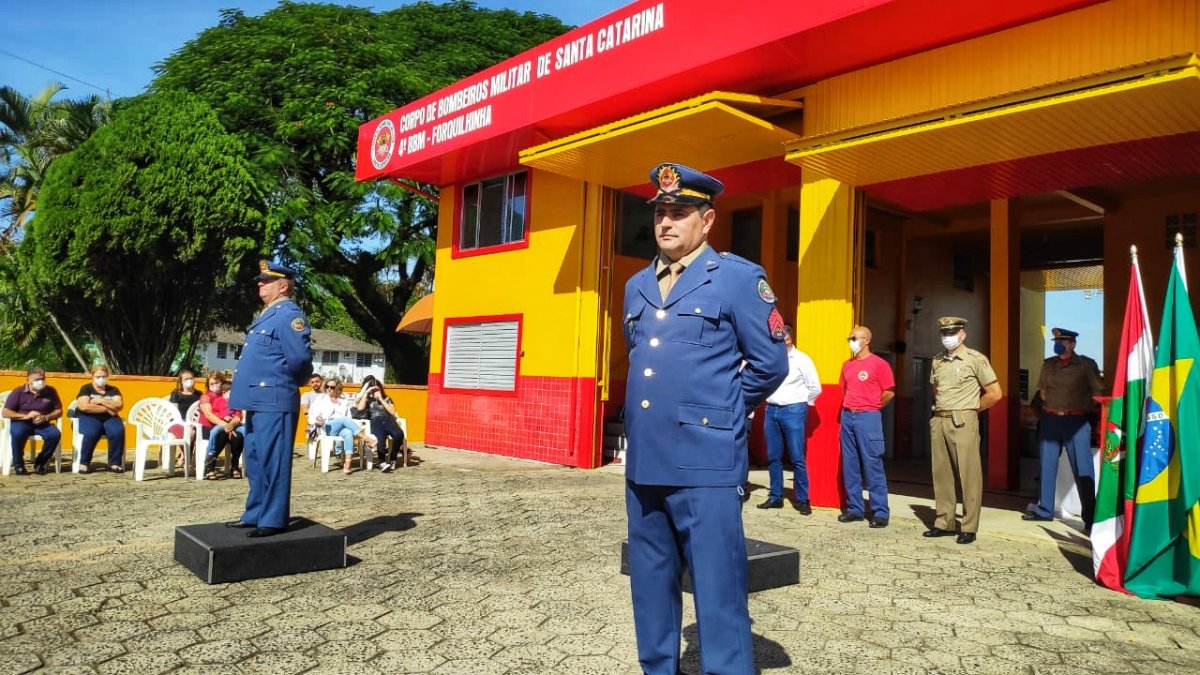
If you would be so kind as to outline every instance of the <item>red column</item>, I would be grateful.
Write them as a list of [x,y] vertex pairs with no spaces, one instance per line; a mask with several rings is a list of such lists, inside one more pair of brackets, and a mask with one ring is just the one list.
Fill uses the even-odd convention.
[[988,413],[988,454],[986,472],[986,484],[989,489],[1006,490],[1015,488],[1018,484],[1020,436],[1019,417],[1020,410],[1019,385],[1019,262],[1020,250],[1019,225],[1013,200],[1002,199],[991,201],[990,218],[990,240],[989,355],[1004,397]]

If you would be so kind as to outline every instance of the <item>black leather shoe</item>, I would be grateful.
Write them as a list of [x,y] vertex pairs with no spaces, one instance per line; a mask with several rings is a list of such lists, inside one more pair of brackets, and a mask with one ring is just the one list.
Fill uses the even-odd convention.
[[958,544],[969,544],[975,542],[976,538],[976,533],[971,533],[964,532],[957,535],[956,542]]
[[23,464],[20,464],[13,467],[13,471],[16,475],[21,476],[26,476],[30,474]]
[[856,522],[864,520],[864,517],[860,515],[855,515],[842,513],[837,518],[838,522],[845,523]]
[[922,533],[922,536],[931,538],[938,537],[954,536],[955,532],[943,529],[935,526]]
[[771,498],[759,504],[758,504],[756,508],[763,509],[775,509],[782,508],[783,504],[782,499],[777,499]]
[[236,528],[240,529],[249,528],[254,528],[258,527],[255,524],[247,523],[239,519],[240,520],[225,523],[225,526],[229,528]]
[[887,526],[889,522],[888,518],[877,517],[871,519],[869,527],[875,529],[888,527]]
[[285,528],[258,527],[248,532],[247,537],[252,538],[256,538],[273,536],[285,532]]
[[38,476],[47,474],[47,468],[45,465],[35,464],[34,471]]
[[811,505],[809,500],[803,500],[799,501],[793,501],[793,507],[802,515],[812,515],[812,510]]
[[1032,511],[1029,511],[1022,514],[1022,520],[1029,521],[1052,521],[1054,518],[1043,516]]

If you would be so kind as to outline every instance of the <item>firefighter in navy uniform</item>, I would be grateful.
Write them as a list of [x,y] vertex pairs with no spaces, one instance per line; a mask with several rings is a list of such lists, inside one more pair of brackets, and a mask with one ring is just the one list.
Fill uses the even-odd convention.
[[679,666],[682,610],[681,575],[686,564],[692,580],[703,672],[740,675],[754,672],[748,604],[748,563],[741,515],[743,486],[748,478],[748,416],[786,377],[788,370],[783,321],[762,268],[739,257],[711,250],[705,239],[715,219],[713,200],[724,188],[715,178],[670,162],[650,171],[656,188],[654,226],[659,252],[651,264],[634,275],[626,285],[623,323],[630,363],[626,400],[628,556],[639,663],[649,675],[676,675]]
[[291,298],[295,285],[295,273],[290,268],[262,261],[256,281],[264,308],[249,327],[231,391],[230,407],[245,411],[245,457],[249,490],[244,515],[229,526],[251,528],[248,537],[271,536],[285,531],[289,520],[292,456],[299,412],[299,389],[313,372],[311,338],[311,328],[304,313]]

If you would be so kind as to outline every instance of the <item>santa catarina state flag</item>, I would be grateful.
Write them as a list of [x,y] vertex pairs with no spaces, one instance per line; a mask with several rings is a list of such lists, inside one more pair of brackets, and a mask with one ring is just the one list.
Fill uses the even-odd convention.
[[1168,286],[1150,390],[1143,441],[1140,451],[1138,476],[1125,588],[1142,598],[1168,598],[1180,595],[1200,595],[1200,467],[1200,369],[1195,368],[1200,352],[1200,343],[1184,277],[1181,245],[1177,244],[1175,259]]
[[1148,385],[1154,365],[1152,337],[1137,258],[1135,253],[1130,270],[1130,279],[1119,352],[1105,427],[1103,450],[1098,476],[1095,518],[1091,534],[1095,581],[1109,588],[1125,592],[1123,582],[1128,558],[1130,530],[1137,484],[1137,451],[1142,434]]

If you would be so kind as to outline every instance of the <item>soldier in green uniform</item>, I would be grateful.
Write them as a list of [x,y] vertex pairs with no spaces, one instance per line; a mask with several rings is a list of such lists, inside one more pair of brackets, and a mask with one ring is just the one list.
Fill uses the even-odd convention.
[[[938,321],[944,351],[934,357],[930,381],[934,389],[934,409],[930,424],[932,471],[937,515],[934,525],[922,535],[926,537],[953,536],[958,529],[957,544],[968,544],[975,541],[981,509],[983,480],[979,444],[980,440],[978,414],[998,402],[1001,397],[1001,390],[995,373],[986,355],[965,346],[967,321],[959,317],[942,317]],[[961,487],[963,507],[962,524],[956,523],[956,487]]]

